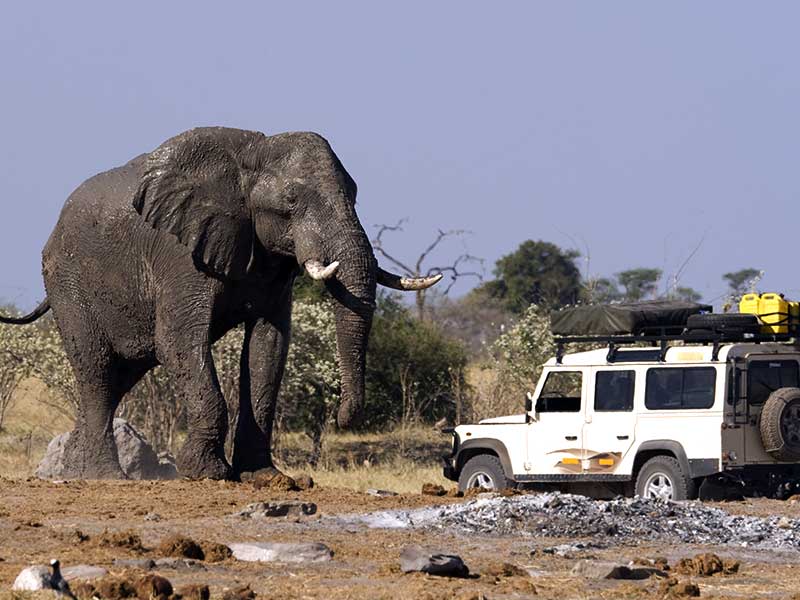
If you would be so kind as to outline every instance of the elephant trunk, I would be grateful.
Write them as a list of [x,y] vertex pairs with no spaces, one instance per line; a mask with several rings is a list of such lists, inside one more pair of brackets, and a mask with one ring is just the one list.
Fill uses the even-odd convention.
[[375,306],[376,280],[376,261],[365,233],[361,230],[342,237],[345,243],[339,243],[335,254],[341,266],[335,277],[325,280],[325,285],[336,301],[334,310],[336,326],[337,348],[341,378],[341,401],[337,419],[338,425],[343,428],[355,426],[359,419],[365,396],[365,372],[367,345]]

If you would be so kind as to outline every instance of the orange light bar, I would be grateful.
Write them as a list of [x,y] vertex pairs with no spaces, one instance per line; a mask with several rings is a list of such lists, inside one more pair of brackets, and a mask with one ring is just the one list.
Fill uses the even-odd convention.
[[560,462],[563,464],[573,465],[577,465],[580,464],[580,460],[577,458],[572,458],[566,457],[568,458],[563,458]]
[[604,466],[613,466],[615,462],[613,458],[600,458],[598,461],[599,465]]

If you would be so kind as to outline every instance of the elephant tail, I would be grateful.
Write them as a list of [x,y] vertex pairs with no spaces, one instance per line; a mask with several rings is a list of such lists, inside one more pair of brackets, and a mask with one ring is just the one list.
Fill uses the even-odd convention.
[[8,317],[0,315],[0,324],[23,325],[29,324],[34,322],[46,314],[51,308],[49,299],[45,298],[39,306],[31,313],[27,315],[15,318],[13,317]]

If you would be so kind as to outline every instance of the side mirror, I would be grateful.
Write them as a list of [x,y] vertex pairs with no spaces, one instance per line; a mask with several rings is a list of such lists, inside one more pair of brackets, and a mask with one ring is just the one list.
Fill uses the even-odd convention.
[[527,392],[525,402],[525,422],[527,423],[537,420],[537,416],[534,410],[534,400],[533,396],[531,392]]

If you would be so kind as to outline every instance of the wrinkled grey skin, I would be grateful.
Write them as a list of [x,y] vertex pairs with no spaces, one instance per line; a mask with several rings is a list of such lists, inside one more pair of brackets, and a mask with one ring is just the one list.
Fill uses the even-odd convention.
[[[260,133],[224,128],[203,128],[181,133],[149,154],[87,180],[69,198],[43,253],[43,272],[48,298],[76,377],[81,401],[75,427],[64,456],[69,478],[122,478],[111,424],[121,398],[152,368],[161,363],[175,380],[188,405],[188,437],[177,457],[179,471],[186,477],[231,478],[243,472],[273,467],[270,449],[273,416],[289,343],[292,285],[301,265],[310,260],[342,263],[335,277],[324,282],[334,299],[343,398],[338,415],[339,426],[352,425],[363,403],[365,352],[374,307],[377,263],[355,210],[356,186],[324,138],[312,133],[288,133],[267,137]],[[242,322],[246,332],[241,364],[240,407],[231,469],[224,455],[228,416],[211,355],[211,344]],[[47,310],[47,301],[28,318],[4,322],[30,322]]]

